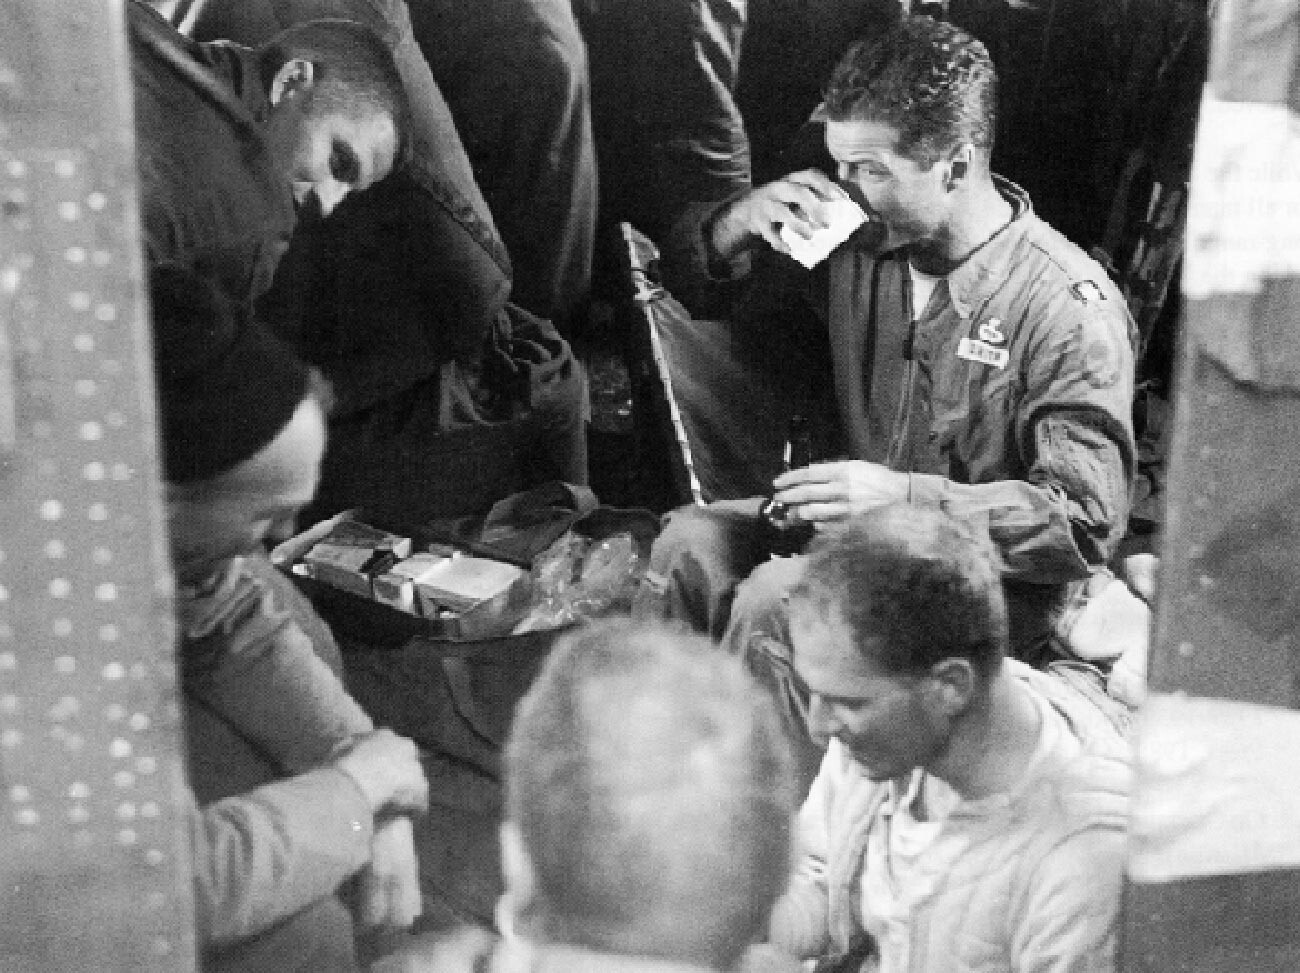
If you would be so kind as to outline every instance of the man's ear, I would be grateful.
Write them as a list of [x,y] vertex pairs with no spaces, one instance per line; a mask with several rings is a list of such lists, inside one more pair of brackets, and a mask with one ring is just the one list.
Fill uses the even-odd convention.
[[963,143],[956,148],[948,159],[948,175],[945,186],[951,191],[956,189],[971,176],[973,170],[974,156],[974,147],[968,143]]
[[287,61],[279,67],[273,76],[268,94],[270,103],[277,106],[285,99],[300,96],[308,91],[314,83],[315,67],[312,61],[299,58],[294,58]]
[[931,697],[935,704],[949,717],[955,716],[964,711],[969,705],[976,692],[978,681],[978,676],[970,660],[957,657],[948,657],[935,664],[930,670],[931,682]]

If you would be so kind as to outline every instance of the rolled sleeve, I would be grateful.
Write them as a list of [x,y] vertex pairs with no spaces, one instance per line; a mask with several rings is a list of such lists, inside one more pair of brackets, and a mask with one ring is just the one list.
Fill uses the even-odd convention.
[[[340,744],[373,729],[373,722],[347,692],[339,678],[317,652],[310,637],[274,594],[267,579],[256,576],[246,558],[231,563],[220,590],[204,602],[181,599],[180,608],[185,636],[179,657],[185,694],[219,715],[239,734],[289,773],[310,769],[328,758]],[[193,616],[201,607],[207,614],[197,622]]]
[[245,794],[191,809],[190,820],[197,924],[201,940],[207,945],[224,946],[256,934],[333,892],[369,860],[374,819],[361,791],[345,772],[326,768],[263,786]]
[[822,766],[799,813],[797,860],[788,889],[773,909],[769,924],[769,941],[777,948],[795,957],[812,958],[824,954],[830,946],[830,910],[828,880],[829,829],[828,824],[829,805],[839,762],[836,755],[823,760]]
[[694,311],[709,306],[708,299],[719,286],[737,283],[747,278],[753,269],[753,252],[745,249],[729,259],[719,258],[711,243],[712,225],[723,210],[744,193],[745,188],[720,201],[687,203],[667,233],[662,248],[664,282],[675,296]]
[[1045,494],[1056,517],[1048,542],[1072,560],[1078,558],[1088,565],[1102,564],[1112,556],[1127,526],[1129,486],[1136,455],[1131,416],[1134,387],[1134,364],[1130,318],[1119,294],[1103,300],[1082,301],[1067,291],[1058,294],[1046,313],[1051,324],[1033,348],[1025,371],[1026,393],[1018,415],[1017,436],[1030,465],[1025,480]]

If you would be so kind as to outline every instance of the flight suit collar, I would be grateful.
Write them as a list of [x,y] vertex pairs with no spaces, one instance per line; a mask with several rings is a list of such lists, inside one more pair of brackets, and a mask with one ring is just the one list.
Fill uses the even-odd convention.
[[1011,269],[1011,255],[1019,244],[1033,211],[1028,194],[1019,186],[995,174],[993,178],[999,192],[1013,207],[1013,219],[987,242],[947,276],[948,293],[952,306],[962,319],[969,319],[974,310],[1002,284]]

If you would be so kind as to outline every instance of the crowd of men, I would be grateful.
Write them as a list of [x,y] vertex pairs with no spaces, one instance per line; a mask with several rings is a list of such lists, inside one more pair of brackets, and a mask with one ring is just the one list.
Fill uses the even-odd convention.
[[[755,187],[734,94],[744,3],[571,4],[568,0],[129,0],[127,6],[169,531],[176,578],[198,912],[205,970],[626,971],[833,970],[1071,973],[1114,970],[1128,787],[1126,710],[1106,683],[1125,643],[1085,617],[1115,606],[1116,567],[1135,470],[1133,319],[1102,267],[1036,215],[1025,191],[992,170],[999,74],[983,42],[951,24],[891,7],[837,61],[814,118],[834,166],[803,168]],[[471,512],[548,479],[586,484],[586,386],[570,342],[588,304],[598,218],[635,218],[660,240],[681,287],[727,304],[726,320],[691,322],[708,355],[668,359],[689,384],[754,388],[729,404],[728,423],[770,427],[773,395],[809,410],[832,459],[754,479],[755,496],[668,513],[631,617],[596,623],[562,637],[517,711],[506,750],[501,899],[492,929],[425,932],[414,822],[429,811],[428,753],[374,720],[346,689],[336,637],[267,556],[267,545],[310,520],[357,505],[406,523]],[[846,198],[868,215],[867,226],[811,271],[791,260],[788,236],[812,237]],[[796,554],[775,543],[765,499],[813,538]],[[610,37],[621,37],[627,72],[610,71]]]

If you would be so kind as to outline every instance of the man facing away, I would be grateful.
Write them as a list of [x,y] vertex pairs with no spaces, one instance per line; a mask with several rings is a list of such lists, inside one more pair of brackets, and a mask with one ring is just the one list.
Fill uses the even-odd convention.
[[[383,973],[524,973],[719,973],[739,968],[750,945],[763,936],[773,902],[789,880],[795,800],[788,748],[770,705],[735,660],[717,653],[705,639],[659,625],[613,620],[592,625],[560,641],[517,711],[506,752],[506,815],[501,834],[506,890],[497,912],[503,939],[494,945],[485,934],[468,934],[386,960]],[[779,956],[750,953],[748,969],[792,969]]]
[[1096,707],[1066,683],[1007,658],[1006,609],[993,550],[976,529],[941,512],[892,504],[857,518],[815,540],[802,579],[790,593],[795,667],[810,691],[809,727],[828,749],[801,816],[802,862],[772,921],[772,943],[803,957],[853,954],[879,973],[1095,973],[1113,970],[1124,846],[1129,775],[1126,747]]
[[[809,465],[777,476],[771,490],[793,522],[823,527],[892,502],[943,510],[986,526],[1005,563],[1012,655],[1039,664],[1070,654],[1062,638],[1090,577],[1104,570],[1124,533],[1134,450],[1131,422],[1133,356],[1127,307],[1098,264],[1035,216],[1023,191],[989,171],[997,91],[995,69],[983,44],[948,23],[906,16],[894,28],[851,47],[828,82],[823,109],[827,145],[836,162],[838,181],[809,169],[754,189],[702,214],[693,237],[693,263],[703,275],[742,274],[750,261],[769,260],[763,273],[754,270],[747,316],[717,333],[743,383],[720,376],[680,384],[763,390],[815,382],[803,365],[805,346],[828,341],[830,380],[848,459]],[[656,544],[644,603],[650,613],[684,618],[749,657],[756,667],[790,684],[788,640],[779,596],[798,572],[797,558],[767,561],[755,501],[676,511]],[[806,237],[826,223],[829,204],[848,196],[871,216],[878,240],[871,246],[852,239],[812,273],[771,251],[788,252],[781,229]],[[819,333],[792,334],[792,294],[813,308]],[[774,427],[771,411],[748,415],[741,397],[732,422],[759,431]],[[774,311],[760,300],[773,275],[791,278]],[[694,359],[719,367],[720,355],[683,353],[669,367],[688,372]],[[783,693],[797,724],[805,704],[796,681]]]

